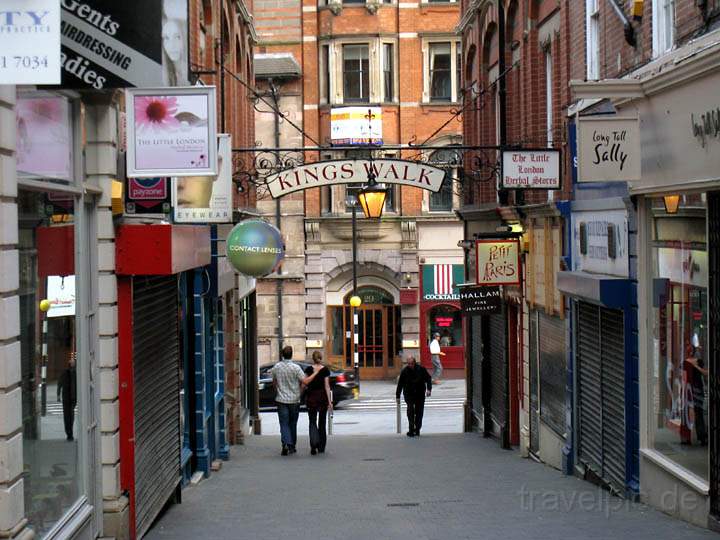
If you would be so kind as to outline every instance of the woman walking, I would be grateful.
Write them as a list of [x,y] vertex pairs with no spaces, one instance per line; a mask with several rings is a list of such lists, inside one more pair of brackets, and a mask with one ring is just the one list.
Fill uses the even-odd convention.
[[311,450],[311,454],[324,453],[327,441],[326,427],[328,410],[332,411],[332,400],[329,381],[330,370],[322,364],[322,355],[318,350],[312,354],[313,366],[306,368],[307,377],[303,382],[307,385],[306,396],[306,402],[309,419],[309,434]]

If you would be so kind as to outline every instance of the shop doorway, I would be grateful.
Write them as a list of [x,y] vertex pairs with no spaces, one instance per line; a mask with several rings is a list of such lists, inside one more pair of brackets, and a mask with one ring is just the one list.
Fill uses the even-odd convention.
[[[400,305],[395,305],[391,294],[376,287],[360,287],[357,294],[363,301],[360,307],[355,310],[358,316],[358,359],[361,380],[376,380],[394,377],[400,371],[401,325]],[[352,336],[354,331],[353,324],[353,310],[349,304],[350,293],[344,300],[344,306],[328,306],[328,334],[327,357],[334,366],[352,369],[354,365]]]

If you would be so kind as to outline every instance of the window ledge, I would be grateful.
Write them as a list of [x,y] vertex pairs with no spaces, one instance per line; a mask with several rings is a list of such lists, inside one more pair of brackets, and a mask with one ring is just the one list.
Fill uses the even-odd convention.
[[420,103],[423,106],[435,106],[448,107],[452,106],[456,107],[461,105],[461,103],[457,101],[425,101]]
[[705,480],[674,462],[656,450],[648,448],[640,448],[641,455],[679,480],[686,484],[687,486],[701,494],[707,496],[709,495],[709,484]]

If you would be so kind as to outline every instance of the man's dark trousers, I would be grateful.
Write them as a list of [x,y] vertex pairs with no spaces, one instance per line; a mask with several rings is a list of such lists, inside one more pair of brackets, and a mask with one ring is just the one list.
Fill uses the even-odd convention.
[[423,395],[410,400],[406,399],[407,410],[407,414],[409,425],[409,433],[419,434],[422,424],[425,399]]
[[64,426],[65,432],[68,439],[73,439],[73,433],[74,417],[76,402],[72,401],[63,400],[62,405],[63,410]]

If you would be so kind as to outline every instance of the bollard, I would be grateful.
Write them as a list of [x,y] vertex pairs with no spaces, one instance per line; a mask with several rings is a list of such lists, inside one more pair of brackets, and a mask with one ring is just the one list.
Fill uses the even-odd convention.
[[402,433],[401,414],[401,404],[400,399],[396,399],[396,429],[398,434]]

